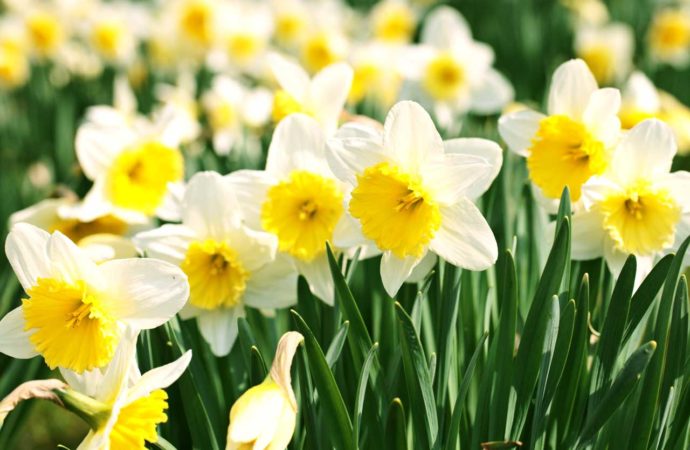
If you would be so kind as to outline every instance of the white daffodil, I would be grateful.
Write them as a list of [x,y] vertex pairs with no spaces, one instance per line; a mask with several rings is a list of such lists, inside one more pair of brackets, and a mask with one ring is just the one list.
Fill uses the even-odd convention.
[[87,18],[83,32],[85,39],[104,60],[110,64],[124,66],[132,64],[137,54],[137,48],[142,37],[141,30],[145,30],[148,21],[145,10],[139,5],[124,2],[112,3],[102,3],[98,2]]
[[[423,264],[428,271],[436,255],[457,266],[472,270],[484,270],[491,266],[497,258],[497,243],[489,225],[472,201],[484,193],[498,173],[502,160],[501,149],[496,143],[482,139],[455,139],[443,141],[427,112],[418,104],[411,102],[400,102],[392,108],[386,119],[383,134],[358,124],[346,124],[329,142],[330,150],[327,154],[333,174],[352,187],[348,206],[350,215],[360,223],[362,233],[382,251],[381,272],[382,281],[389,295],[394,296],[416,267]],[[336,235],[333,243],[340,245]]]
[[158,120],[162,116],[170,115],[170,111],[174,112],[176,132],[181,144],[187,144],[197,139],[201,132],[201,127],[198,121],[199,111],[199,106],[196,99],[196,82],[195,75],[188,70],[181,70],[178,74],[175,85],[165,84],[159,84],[155,86],[155,95],[160,104],[154,109],[153,114],[154,120]]
[[350,57],[350,63],[354,69],[352,86],[348,96],[348,101],[352,104],[356,104],[362,101],[371,103],[375,106],[387,111],[394,103],[399,95],[403,80],[403,75],[400,67],[403,63],[404,49],[399,46],[388,44],[372,42],[355,48]]
[[108,261],[98,265],[84,252],[60,232],[48,233],[29,224],[21,223],[14,226],[7,239],[5,248],[7,257],[27,295],[21,306],[8,313],[0,322],[0,335],[13,336],[12,345],[2,345],[0,351],[16,358],[29,358],[40,354],[51,368],[62,367],[78,372],[103,367],[111,361],[126,325],[138,329],[150,329],[163,324],[181,309],[190,294],[186,275],[179,268],[162,261],[137,259],[123,259]]
[[339,119],[352,84],[353,71],[346,63],[339,63],[328,66],[316,74],[313,79],[297,64],[277,54],[270,54],[269,59],[269,66],[280,88],[275,92],[272,116],[275,122],[279,122],[291,113],[301,113],[311,116],[317,120],[330,136],[337,128]]
[[[307,280],[313,292],[328,304],[333,304],[333,284],[326,252],[326,242],[349,242],[357,232],[344,210],[343,202],[347,193],[346,186],[337,179],[331,171],[326,160],[325,136],[317,121],[305,115],[293,114],[284,119],[276,128],[268,152],[265,171],[242,170],[231,173],[227,178],[236,189],[247,216],[248,224],[276,235],[280,251],[294,260],[298,270]],[[346,245],[340,248],[350,248]]]
[[310,8],[314,5],[308,5],[305,0],[270,0],[270,9],[273,15],[274,27],[274,39],[279,46],[288,49],[296,49],[306,36],[309,27],[310,15]]
[[273,235],[248,228],[244,223],[243,212],[229,183],[219,174],[212,172],[203,172],[195,175],[188,184],[182,204],[182,225],[165,225],[158,229],[142,233],[135,237],[135,242],[148,256],[165,260],[177,265],[187,274],[191,290],[189,302],[179,315],[184,318],[196,318],[201,334],[210,345],[214,354],[221,356],[229,354],[238,332],[237,318],[244,316],[244,306],[266,309],[283,308],[295,303],[297,275],[291,263],[282,258],[276,260],[277,240]]
[[408,91],[401,94],[403,98],[415,99],[432,109],[439,122],[445,127],[450,126],[457,117],[469,111],[481,114],[492,114],[498,112],[513,99],[514,94],[513,89],[507,79],[492,67],[494,56],[493,50],[488,45],[474,41],[468,25],[465,20],[455,9],[445,6],[439,6],[426,17],[421,36],[421,45],[412,48],[410,54],[413,63],[407,64],[407,76],[411,81]]
[[129,224],[112,215],[104,215],[85,222],[69,216],[69,212],[77,203],[76,199],[66,197],[55,199],[47,199],[14,213],[10,217],[10,226],[19,223],[28,223],[38,227],[48,232],[59,231],[88,253],[97,263],[107,260],[134,257],[138,255],[136,249],[128,237],[151,226],[147,224]]
[[292,387],[290,370],[293,358],[298,346],[303,340],[303,336],[299,333],[293,331],[283,335],[278,344],[275,357],[269,374],[264,382],[247,390],[233,405],[230,412],[230,421],[227,434],[226,450],[241,450],[245,449],[260,450],[279,450],[287,448],[294,432],[298,407]]
[[620,122],[617,116],[621,101],[620,91],[610,88],[598,89],[596,80],[584,61],[577,59],[562,64],[554,73],[548,99],[547,115],[527,109],[503,115],[499,120],[499,133],[512,151],[527,158],[528,171],[539,200],[551,211],[555,208],[565,186],[569,187],[571,198],[576,203],[580,198],[582,185],[592,176],[602,174],[607,168],[611,152],[620,135]]
[[183,182],[184,172],[184,160],[179,145],[184,133],[186,120],[173,107],[162,110],[154,123],[131,124],[117,118],[117,113],[108,119],[93,119],[92,115],[87,115],[87,121],[78,128],[76,139],[76,152],[81,167],[85,174],[94,184],[82,203],[69,214],[85,222],[110,214],[130,223],[144,223],[154,215],[169,220],[176,220],[174,212],[170,211],[169,184],[175,185]]
[[21,31],[22,25],[13,17],[6,18],[0,20],[0,88],[7,89],[11,89],[19,87],[25,84],[29,77],[31,71],[29,57],[29,50],[26,40],[23,36]]
[[154,443],[158,441],[157,425],[167,422],[168,396],[164,390],[176,381],[187,368],[191,360],[192,352],[188,351],[175,361],[140,375],[136,360],[136,334],[128,331],[118,348],[112,362],[104,370],[93,370],[82,374],[78,374],[65,370],[60,370],[69,387],[56,392],[66,408],[77,414],[89,424],[90,431],[76,450],[145,450],[148,443]]
[[582,188],[584,211],[577,212],[573,217],[573,239],[572,250],[574,259],[581,260],[604,257],[613,274],[618,274],[628,254],[636,255],[638,265],[638,281],[649,271],[656,257],[677,247],[690,233],[690,173],[683,171],[669,173],[676,150],[675,138],[669,126],[657,119],[647,119],[636,126],[622,138],[613,155],[609,169],[602,175],[591,178]]
[[605,85],[618,83],[627,76],[632,67],[634,47],[634,37],[632,28],[628,25],[623,23],[609,23],[602,26],[582,26],[577,29],[574,46],[576,55],[585,61],[599,84]]
[[369,18],[374,37],[379,40],[393,43],[404,44],[412,40],[419,19],[418,14],[406,0],[385,0],[375,4],[370,13]]
[[24,5],[18,11],[24,19],[25,31],[33,56],[38,59],[42,60],[54,58],[63,47],[68,40],[72,31],[70,26],[70,22],[60,10],[52,5],[45,3],[32,1]]
[[227,76],[219,75],[214,78],[210,90],[203,94],[201,101],[213,133],[213,147],[218,155],[228,155],[237,142],[247,137],[247,132],[263,127],[269,122],[271,116],[272,98],[271,92],[262,87],[250,88]]
[[668,64],[680,68],[686,67],[690,61],[690,8],[678,8],[670,7],[661,9],[655,13],[650,26],[648,36],[649,48],[652,60],[662,63]]

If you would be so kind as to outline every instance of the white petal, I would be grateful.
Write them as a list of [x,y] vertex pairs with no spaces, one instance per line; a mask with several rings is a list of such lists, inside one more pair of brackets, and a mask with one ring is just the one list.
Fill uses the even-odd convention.
[[25,324],[22,307],[20,306],[7,313],[0,321],[0,352],[1,352],[13,358],[24,359],[32,358],[38,354],[29,340],[31,333],[25,330]]
[[100,265],[101,272],[108,283],[107,298],[107,307],[109,312],[119,319],[126,322],[136,329],[147,329],[154,328],[164,323],[172,317],[183,307],[189,296],[189,286],[186,275],[176,266],[163,261],[152,259],[120,259],[106,262]]
[[607,147],[613,146],[620,137],[620,121],[618,114],[621,103],[620,90],[612,88],[604,88],[596,91],[592,94],[583,115],[583,121],[587,126],[588,130],[594,134]]
[[690,212],[690,172],[684,171],[677,171],[661,177],[655,181],[655,186],[668,190],[676,202],[680,205],[683,212],[685,213]]
[[358,221],[348,214],[343,214],[339,221],[337,223],[333,233],[333,245],[338,248],[343,249],[349,249],[367,244],[370,242],[363,236],[360,223]]
[[498,113],[509,103],[514,99],[514,90],[511,84],[505,76],[493,69],[489,69],[484,74],[481,83],[477,86],[472,86],[471,97],[471,110],[476,113],[485,115]]
[[268,55],[268,64],[273,74],[281,88],[298,101],[302,101],[306,96],[310,81],[308,74],[296,63],[276,53]]
[[188,184],[183,201],[183,224],[192,229],[202,238],[211,238],[220,241],[230,232],[238,228],[243,218],[241,213],[240,204],[231,185],[218,173],[208,171],[195,174]]
[[433,268],[438,260],[438,258],[436,254],[432,252],[428,252],[422,259],[415,267],[406,281],[406,282],[411,283],[417,283],[422,282]]
[[160,205],[155,211],[155,215],[161,219],[168,222],[178,222],[182,220],[182,204],[186,187],[183,182],[168,182],[166,193],[165,193]]
[[54,232],[50,237],[47,248],[48,257],[51,261],[51,272],[53,277],[63,280],[74,285],[79,281],[83,281],[96,288],[100,287],[104,281],[95,262],[81,249],[68,238],[59,232]]
[[231,173],[225,177],[232,187],[241,206],[245,219],[246,224],[255,229],[262,229],[261,220],[261,209],[265,200],[267,190],[277,181],[265,171],[251,170],[240,170]]
[[255,386],[243,394],[250,397],[246,398],[240,397],[233,406],[230,413],[230,422],[228,432],[228,442],[251,443],[258,439],[270,441],[275,432],[281,412],[287,403],[289,408],[289,402],[280,389],[265,389]]
[[397,257],[392,252],[388,251],[383,254],[380,267],[380,273],[382,282],[386,291],[390,297],[394,297],[402,285],[409,277],[416,266],[423,258],[417,258],[413,256],[409,256],[403,259]]
[[427,16],[422,32],[420,42],[433,46],[440,49],[450,49],[456,46],[458,41],[467,41],[471,40],[471,32],[468,24],[458,11],[450,7],[442,5],[436,8]]
[[656,88],[649,78],[641,72],[634,72],[629,78],[623,90],[623,100],[625,104],[642,111],[653,112],[657,112],[660,108],[660,102],[659,94]]
[[412,173],[417,173],[418,169],[429,157],[441,155],[443,151],[443,142],[430,116],[418,103],[404,101],[396,104],[388,114],[384,126],[384,146],[392,151],[396,160],[401,164],[403,169]]
[[476,199],[486,192],[500,171],[503,160],[503,152],[500,146],[494,142],[489,140],[477,138],[458,138],[444,141],[444,148],[446,153],[472,155],[478,156],[486,160],[492,169],[489,175],[481,180],[477,180],[465,190],[465,196],[471,199]]
[[84,439],[79,445],[76,450],[89,450],[100,449],[105,448],[105,445],[109,442],[109,438],[104,431],[95,432],[90,429],[88,433]]
[[318,297],[327,304],[332,306],[334,302],[334,285],[326,253],[324,252],[309,263],[295,258],[296,267],[299,273],[305,277],[309,285],[311,291]]
[[60,219],[58,215],[58,210],[61,206],[70,204],[73,202],[66,198],[59,198],[57,199],[45,199],[29,207],[11,214],[9,221],[11,227],[18,223],[24,222],[29,223],[42,229],[47,230],[54,226]]
[[106,174],[107,171],[119,153],[133,143],[136,137],[130,128],[119,125],[121,124],[107,125],[87,122],[78,128],[75,143],[75,148],[80,165],[85,174],[89,179],[94,180]]
[[484,158],[473,155],[457,153],[449,153],[440,158],[435,158],[426,162],[422,168],[424,184],[431,190],[434,200],[442,204],[454,204],[459,198],[467,196],[466,192],[476,183],[482,186],[490,186],[490,181],[495,175],[494,167]]
[[37,279],[43,277],[50,277],[51,273],[50,265],[50,261],[47,254],[47,246],[50,236],[47,232],[27,223],[19,223],[14,226],[8,236],[5,245],[5,253],[18,279],[25,291],[29,289],[36,284]]
[[153,369],[143,374],[141,378],[128,390],[127,403],[130,403],[142,397],[146,396],[156,389],[165,389],[174,383],[182,375],[189,365],[192,357],[192,351],[188,350],[181,357],[174,361],[165,365]]
[[497,243],[492,231],[485,219],[475,205],[469,199],[462,199],[454,205],[441,208],[442,220],[441,226],[430,245],[430,249],[447,261],[456,266],[471,270],[485,270],[494,264],[498,254]]
[[548,107],[548,115],[557,115],[562,114],[571,117],[576,120],[580,120],[584,112],[590,97],[597,88],[597,84],[595,79],[585,62],[579,59],[575,59],[567,62],[558,67],[553,76],[551,87],[549,92]]
[[306,170],[314,172],[321,172],[325,165],[324,155],[325,149],[325,135],[318,122],[311,117],[301,114],[291,114],[280,122],[275,129],[268,152],[266,167],[266,171],[278,178],[283,178],[295,170]]
[[676,153],[677,147],[673,130],[665,123],[656,119],[647,119],[635,126],[624,136],[616,149],[613,157],[612,166],[615,176],[626,184],[634,182],[641,178],[653,180],[666,174],[670,171],[673,158]]
[[244,316],[244,311],[241,306],[229,309],[219,309],[202,314],[197,317],[197,321],[200,332],[205,340],[209,345],[213,354],[219,357],[227,355],[230,351],[238,335],[238,326],[237,319]]
[[532,141],[538,130],[540,121],[546,117],[542,114],[532,110],[521,110],[501,116],[498,122],[498,127],[501,137],[513,152],[525,157],[529,156],[529,149],[532,145]]
[[275,259],[278,246],[278,241],[275,235],[266,232],[253,230],[243,226],[235,230],[225,236],[228,241],[230,246],[237,252],[245,269],[251,272],[259,269]]
[[604,258],[606,262],[609,269],[615,278],[617,279],[619,275],[628,256],[628,254],[622,252],[615,248],[613,241],[607,236],[605,240],[604,251]]
[[337,63],[328,66],[315,75],[309,90],[310,102],[310,106],[314,109],[316,116],[324,127],[324,129],[328,135],[332,134],[336,130],[339,118],[344,106],[351,87],[353,76],[353,71],[351,67],[344,63]]
[[[136,359],[136,346],[139,332],[128,327],[123,330],[123,335],[117,348],[114,357],[104,370],[101,379],[98,381],[97,369],[84,380],[91,385],[89,390],[95,388],[96,392],[95,399],[111,404],[115,403],[117,399],[123,401],[132,372],[135,367],[138,375],[138,369]],[[92,384],[97,381],[99,384]]]
[[603,228],[603,219],[599,213],[595,211],[582,211],[573,215],[572,226],[572,260],[586,260],[598,258],[603,256],[605,237],[605,232]]
[[583,205],[586,210],[592,209],[596,204],[604,201],[607,196],[614,192],[620,193],[624,193],[624,189],[612,180],[602,176],[592,176],[582,187],[582,195],[581,200]]
[[139,233],[133,238],[135,245],[145,253],[147,257],[159,259],[178,265],[184,260],[189,246],[193,241],[199,239],[194,231],[183,225],[166,224],[161,227],[156,229]]
[[251,274],[243,298],[244,303],[248,306],[260,309],[278,309],[287,307],[295,304],[297,300],[297,282],[298,274],[294,265],[292,258],[279,254],[274,262],[269,263]]
[[387,158],[383,145],[381,132],[368,124],[348,123],[339,129],[335,135],[327,141],[326,158],[333,174],[341,180],[354,186],[357,182],[356,175],[363,173],[365,169],[386,160]]

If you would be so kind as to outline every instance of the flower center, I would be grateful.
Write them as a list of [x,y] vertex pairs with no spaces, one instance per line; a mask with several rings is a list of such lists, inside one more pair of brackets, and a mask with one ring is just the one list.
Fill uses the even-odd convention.
[[99,24],[94,28],[91,39],[95,48],[106,57],[113,58],[117,56],[118,51],[120,48],[125,31],[121,25],[115,21],[106,21]]
[[690,21],[682,12],[669,10],[660,13],[654,21],[651,28],[650,37],[653,47],[663,52],[664,51],[670,52],[685,49],[690,43]]
[[403,4],[393,4],[385,9],[385,13],[379,15],[375,18],[374,25],[374,33],[377,38],[387,41],[400,42],[404,42],[409,41],[415,28],[415,20],[413,12],[409,8]]
[[183,158],[179,150],[168,147],[160,143],[151,141],[143,143],[122,152],[115,161],[109,171],[106,185],[107,193],[114,205],[152,215],[160,205],[166,192],[168,183],[182,180],[184,168]]
[[533,140],[527,162],[530,178],[544,193],[549,198],[559,198],[565,186],[569,187],[572,200],[577,201],[581,194],[581,187],[591,176],[601,174],[606,169],[608,162],[608,156],[603,143],[593,138],[582,124],[562,115],[555,115],[541,120],[539,128]]
[[333,230],[343,213],[343,195],[336,183],[331,179],[306,171],[293,171],[287,180],[280,182],[269,189],[266,200],[262,207],[261,218],[263,228],[278,237],[280,250],[302,260],[309,261],[325,251],[325,243],[332,239]]
[[584,60],[599,84],[606,84],[613,79],[615,72],[615,63],[613,53],[609,47],[602,45],[593,45],[581,50],[579,56]]
[[117,323],[103,307],[97,295],[89,292],[85,284],[81,281],[74,285],[50,278],[39,278],[36,285],[27,291],[29,298],[23,300],[23,311],[26,323],[24,329],[34,331],[30,337],[30,341],[52,369],[59,366],[79,373],[106,365],[112,358],[120,338],[120,333]]
[[391,250],[397,257],[403,258],[407,256],[421,256],[425,246],[432,240],[441,223],[439,207],[424,188],[419,178],[402,172],[396,167],[388,163],[380,163],[365,170],[363,174],[357,176],[357,185],[352,192],[349,210],[352,215],[360,221],[364,235],[370,239],[374,240],[379,248],[385,251]]
[[220,242],[209,239],[204,241],[198,241],[191,244],[188,249],[184,260],[181,265],[182,270],[187,274],[190,286],[190,303],[199,308],[209,310],[221,308],[231,308],[239,304],[246,289],[246,283],[251,273],[247,272],[238,257],[237,253],[225,242]]
[[20,42],[13,38],[3,38],[0,44],[0,86],[5,87],[14,87],[24,82],[28,75],[29,68],[27,58],[23,50]]
[[160,389],[152,391],[148,396],[136,400],[121,409],[116,422],[110,434],[110,450],[146,450],[145,442],[154,443],[158,441],[158,436],[156,426],[167,421],[166,411],[168,407],[166,391]]
[[614,193],[605,198],[599,206],[604,218],[604,226],[618,249],[626,253],[640,255],[648,255],[664,249],[674,243],[675,229],[681,215],[681,209],[666,189],[653,189],[647,182],[641,182],[623,193]]
[[214,130],[218,130],[227,128],[234,124],[237,119],[237,115],[235,109],[231,103],[226,101],[223,101],[209,111],[209,122]]
[[340,58],[332,40],[326,33],[317,33],[309,38],[305,43],[302,52],[302,60],[309,71],[313,73],[317,72],[325,67],[338,61]]
[[306,27],[306,23],[304,17],[298,13],[291,13],[283,13],[278,15],[275,20],[275,34],[278,41],[284,44],[289,44],[294,42],[299,36],[302,30]]
[[180,21],[180,26],[186,35],[193,41],[199,44],[206,45],[210,44],[212,37],[212,28],[213,12],[210,5],[205,1],[196,1],[192,0],[186,4],[181,14]]
[[465,84],[465,73],[464,69],[461,65],[453,56],[448,53],[442,53],[434,58],[427,66],[423,79],[423,84],[427,91],[437,100],[448,100],[456,97]]
[[59,45],[63,38],[63,30],[57,18],[50,14],[39,12],[29,17],[26,23],[31,41],[38,51],[45,55],[53,52]]
[[123,221],[111,215],[106,215],[85,223],[75,219],[63,219],[59,220],[50,228],[49,232],[59,231],[78,244],[83,238],[96,234],[102,234],[123,235],[127,230],[127,224]]
[[255,35],[248,33],[235,33],[228,37],[227,44],[227,49],[230,56],[239,62],[247,62],[257,55],[262,46],[261,40]]

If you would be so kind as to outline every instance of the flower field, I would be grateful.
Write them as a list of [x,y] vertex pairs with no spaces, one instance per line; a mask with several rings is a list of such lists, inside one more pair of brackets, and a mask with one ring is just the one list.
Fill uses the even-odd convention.
[[470,0],[447,2],[428,0],[5,0],[0,9],[0,233],[5,244],[0,263],[0,449],[161,450],[576,449],[690,449],[690,251],[690,1]]

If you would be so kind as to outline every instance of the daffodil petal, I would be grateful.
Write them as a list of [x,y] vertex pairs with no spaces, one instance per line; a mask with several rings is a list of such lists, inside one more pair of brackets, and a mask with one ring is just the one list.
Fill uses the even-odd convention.
[[510,149],[518,155],[526,157],[529,155],[529,149],[532,144],[532,140],[538,131],[540,121],[547,116],[535,111],[526,109],[518,111],[501,116],[498,122],[499,133]]
[[430,116],[419,104],[408,101],[403,101],[396,104],[388,114],[384,126],[384,146],[393,150],[397,160],[408,173],[416,173],[428,158],[441,155],[443,151],[443,142]]
[[264,171],[254,170],[238,170],[224,177],[232,187],[244,213],[246,224],[255,229],[261,229],[261,211],[268,189],[276,182],[275,178]]
[[323,172],[326,168],[324,159],[325,143],[325,136],[318,122],[314,119],[303,114],[291,114],[284,119],[276,126],[268,152],[268,158],[266,164],[266,171],[278,178],[284,177],[295,170],[308,170],[314,172]]
[[164,389],[168,387],[178,380],[190,364],[192,356],[192,351],[188,350],[180,357],[174,361],[165,365],[150,370],[142,375],[140,379],[136,381],[134,385],[128,389],[127,398],[127,403],[130,403],[148,395],[153,391],[157,389]]
[[202,238],[211,238],[217,240],[223,240],[226,234],[238,228],[243,220],[240,204],[232,188],[221,175],[215,172],[208,171],[195,174],[188,184],[183,201],[183,224],[194,230]]
[[178,265],[184,260],[188,247],[194,240],[198,238],[195,232],[189,228],[183,225],[166,224],[159,228],[139,233],[133,238],[135,245],[145,253],[147,257],[159,259]]
[[306,97],[310,82],[308,74],[297,64],[276,53],[273,53],[268,56],[268,65],[281,88],[286,91],[289,95],[298,100],[302,100]]
[[558,67],[553,76],[548,101],[548,115],[566,115],[576,120],[580,120],[584,112],[590,97],[598,87],[595,79],[585,62],[580,59],[574,59],[565,63]]
[[265,265],[251,274],[247,284],[243,299],[245,304],[254,308],[261,309],[278,309],[287,307],[293,305],[297,302],[297,282],[298,274],[294,266],[292,258],[281,254],[277,256],[275,261]]
[[408,256],[404,258],[399,258],[389,251],[383,253],[381,261],[380,270],[381,279],[385,289],[390,297],[394,297],[402,285],[409,277],[413,270],[422,259],[414,256]]
[[605,233],[603,227],[603,219],[599,213],[595,211],[581,211],[573,215],[572,220],[572,259],[577,260],[587,260],[602,257],[605,237]]
[[447,154],[461,154],[478,156],[484,159],[491,166],[491,170],[488,175],[480,179],[475,180],[473,184],[464,191],[464,195],[471,199],[476,199],[485,193],[493,182],[500,171],[503,160],[503,152],[500,146],[494,142],[486,139],[474,138],[458,138],[444,141],[444,149]]
[[48,233],[35,226],[25,223],[19,223],[13,227],[7,238],[5,246],[5,253],[20,283],[25,291],[35,285],[38,278],[51,276],[51,269],[49,259],[47,253],[47,244],[50,238]]
[[337,63],[326,67],[314,76],[309,91],[311,105],[327,133],[331,134],[336,130],[339,117],[351,88],[353,76],[353,71],[351,67],[344,63]]
[[306,261],[295,259],[296,266],[299,273],[305,277],[309,285],[310,289],[313,293],[327,304],[332,306],[334,302],[334,285],[326,253],[323,252],[311,261]]
[[14,358],[23,359],[32,358],[38,354],[29,339],[30,333],[25,330],[25,322],[22,307],[17,307],[5,315],[0,322],[0,352]]
[[244,312],[243,307],[239,306],[228,309],[220,309],[202,314],[197,317],[198,325],[200,331],[204,339],[209,345],[214,355],[219,356],[225,356],[230,352],[238,334],[238,325],[237,321],[238,317],[244,317]]

